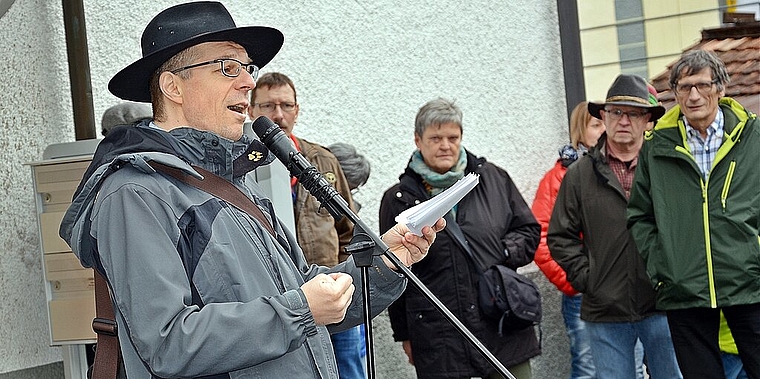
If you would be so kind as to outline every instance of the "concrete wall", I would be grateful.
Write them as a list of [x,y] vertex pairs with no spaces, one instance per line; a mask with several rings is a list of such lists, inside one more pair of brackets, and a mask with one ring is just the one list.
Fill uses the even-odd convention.
[[[262,1],[229,0],[224,2],[239,25],[269,25],[284,31],[285,44],[281,52],[263,71],[283,71],[295,81],[302,110],[295,134],[323,144],[341,141],[355,144],[373,163],[370,181],[356,196],[363,205],[361,216],[375,229],[381,193],[395,182],[413,150],[413,120],[419,106],[438,95],[456,99],[464,112],[464,146],[507,169],[529,203],[544,171],[553,164],[557,148],[567,139],[564,92],[555,0],[513,2],[432,0],[411,2],[398,0],[337,2],[324,0]],[[0,126],[3,136],[0,141],[0,280],[0,373],[24,373],[34,367],[56,367],[61,359],[60,348],[48,346],[46,311],[30,168],[24,163],[39,160],[46,145],[75,140],[61,1],[17,0],[0,20]],[[143,28],[154,14],[178,1],[87,0],[85,6],[95,117],[99,121],[105,109],[119,101],[107,91],[107,82],[115,72],[140,57],[139,41]],[[395,378],[414,377],[398,344],[392,343],[385,314],[375,319],[379,377]],[[552,335],[563,332],[561,324],[544,327],[544,345],[550,328]],[[548,298],[557,295],[553,288],[545,286]],[[543,377],[555,377],[556,371]]]
[[48,347],[47,316],[41,268],[41,259],[30,168],[24,163],[39,159],[45,146],[50,143],[73,139],[73,130],[61,6],[61,2],[17,0],[0,20],[0,68],[3,78],[0,82],[0,127],[2,134],[0,141],[0,321],[0,373],[18,369],[42,365],[61,360],[59,349]]

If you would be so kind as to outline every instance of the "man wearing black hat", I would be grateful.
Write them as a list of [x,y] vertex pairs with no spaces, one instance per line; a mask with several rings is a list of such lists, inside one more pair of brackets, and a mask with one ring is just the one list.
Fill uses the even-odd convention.
[[[154,118],[129,128],[115,128],[100,145],[63,219],[60,232],[84,266],[95,268],[109,281],[124,369],[128,378],[179,377],[289,378],[338,378],[328,332],[344,330],[362,322],[361,296],[352,283],[361,275],[351,258],[331,269],[307,264],[293,234],[283,228],[256,184],[245,180],[248,171],[272,161],[264,144],[243,134],[250,90],[254,88],[258,69],[273,58],[284,40],[279,30],[263,27],[236,27],[227,10],[217,2],[195,2],[172,7],[155,16],[142,35],[143,57],[118,73],[109,84],[109,90],[121,99],[152,103]],[[404,265],[421,260],[445,223],[441,219],[432,227],[426,227],[423,236],[415,236],[401,224],[382,237]],[[377,257],[370,272],[373,315],[378,313],[402,293],[406,281],[391,269],[392,262]],[[199,183],[217,178],[220,186],[239,190],[252,206],[223,200]]]
[[619,75],[608,90],[606,102],[600,103],[589,102],[588,109],[591,114],[605,123],[606,131],[588,153],[569,167],[560,187],[549,225],[547,239],[551,255],[565,271],[572,286],[582,293],[581,318],[585,321],[590,338],[590,345],[599,378],[636,378],[634,350],[638,338],[643,344],[648,367],[652,377],[670,379],[681,378],[665,316],[655,309],[655,292],[649,282],[642,259],[639,255],[626,225],[626,207],[633,178],[648,122],[657,120],[665,111],[662,106],[650,104],[646,80],[636,75]]
[[760,245],[758,241],[760,224],[760,120],[735,100],[724,96],[730,77],[725,64],[711,51],[693,50],[684,54],[671,68],[669,83],[677,103],[658,123],[645,142],[640,155],[640,167],[633,185],[628,214],[632,234],[644,258],[651,282],[657,289],[657,306],[666,312],[678,359],[685,378],[723,378],[724,365],[721,361],[718,340],[722,312],[729,327],[745,369],[750,378],[760,378]]

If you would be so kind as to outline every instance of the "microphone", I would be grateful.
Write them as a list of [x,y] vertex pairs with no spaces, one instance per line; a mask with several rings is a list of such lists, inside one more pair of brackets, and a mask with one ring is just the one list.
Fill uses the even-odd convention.
[[252,130],[266,146],[286,167],[293,177],[297,177],[299,182],[326,208],[337,221],[345,214],[340,209],[351,210],[347,202],[314,166],[297,150],[289,137],[281,130],[279,126],[265,116],[261,116],[252,122]]

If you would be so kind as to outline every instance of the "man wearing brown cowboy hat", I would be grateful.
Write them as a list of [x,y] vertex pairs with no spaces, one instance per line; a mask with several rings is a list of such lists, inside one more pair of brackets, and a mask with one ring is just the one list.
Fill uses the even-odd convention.
[[589,102],[588,109],[591,115],[605,122],[606,131],[588,153],[569,167],[560,187],[549,225],[547,239],[551,255],[565,271],[572,286],[583,294],[581,316],[589,333],[591,349],[599,378],[635,379],[636,375],[634,352],[637,339],[643,344],[648,367],[652,377],[670,379],[681,378],[665,316],[655,309],[655,292],[649,282],[644,265],[626,225],[626,207],[633,178],[648,122],[655,121],[665,113],[663,106],[650,103],[646,80],[636,75],[620,75],[614,81],[607,94],[606,102],[599,103]]
[[678,359],[685,378],[721,378],[728,366],[721,362],[718,339],[722,313],[734,338],[737,350],[749,378],[760,378],[760,247],[758,240],[760,223],[760,119],[735,100],[724,95],[730,76],[725,64],[711,51],[694,50],[685,53],[672,67],[668,81],[677,103],[658,123],[646,139],[640,155],[641,164],[633,185],[628,215],[632,234],[645,260],[652,285],[657,286],[657,306],[666,312]]
[[[93,267],[105,276],[110,287],[124,369],[128,378],[179,377],[290,378],[338,378],[338,374],[328,332],[344,330],[362,322],[361,298],[353,283],[360,275],[351,258],[331,269],[307,264],[293,234],[283,228],[255,183],[245,181],[247,172],[270,161],[265,145],[243,134],[250,90],[254,88],[258,69],[268,63],[280,49],[284,36],[277,30],[265,27],[236,27],[228,11],[218,2],[197,2],[174,6],[158,14],[147,26],[142,37],[143,57],[120,71],[109,83],[109,90],[121,99],[152,103],[154,119],[126,128],[115,128],[99,146],[59,230],[85,267]],[[409,265],[422,259],[444,223],[441,219],[432,227],[426,227],[422,237],[411,234],[405,226],[399,224],[382,237],[403,264]],[[405,280],[391,269],[392,264],[376,256],[370,275],[373,315],[389,305],[404,290]],[[194,184],[216,179],[220,187],[232,187],[249,201],[239,208],[240,201],[229,202]]]

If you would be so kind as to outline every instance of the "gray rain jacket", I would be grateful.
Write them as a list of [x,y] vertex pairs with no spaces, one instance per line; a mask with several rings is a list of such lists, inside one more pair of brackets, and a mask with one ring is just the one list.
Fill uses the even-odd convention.
[[[62,223],[60,232],[85,267],[95,267],[104,273],[110,285],[126,373],[130,379],[161,377],[194,377],[229,373],[230,378],[339,378],[328,332],[345,330],[362,322],[362,309],[360,272],[351,259],[330,269],[307,264],[294,236],[277,221],[270,204],[253,181],[245,182],[245,173],[256,167],[245,157],[258,152],[267,157],[266,147],[246,136],[234,143],[214,134],[189,128],[181,128],[166,132],[152,127],[145,122],[136,126],[117,128],[101,143]],[[189,163],[200,166],[232,182],[257,203],[267,217],[272,217],[278,237],[274,238],[254,218],[208,193],[152,170],[147,164],[152,160],[193,173]],[[318,273],[349,272],[358,287],[343,323],[325,327],[316,325],[300,286]],[[407,282],[376,257],[370,276],[373,317],[401,294]],[[259,159],[259,163],[268,163],[271,159]]]

